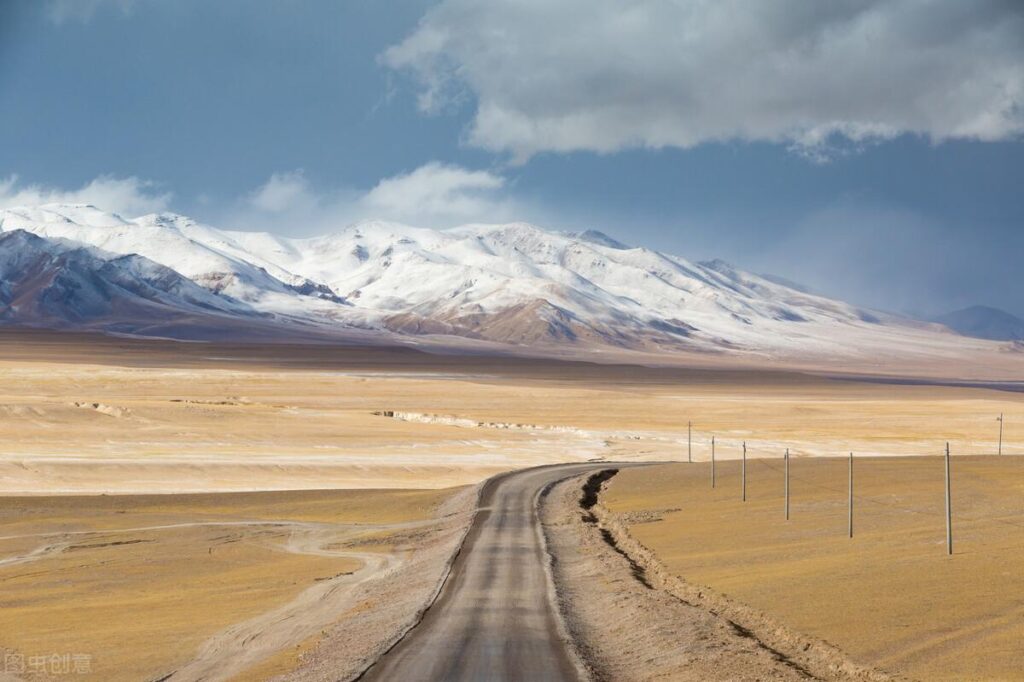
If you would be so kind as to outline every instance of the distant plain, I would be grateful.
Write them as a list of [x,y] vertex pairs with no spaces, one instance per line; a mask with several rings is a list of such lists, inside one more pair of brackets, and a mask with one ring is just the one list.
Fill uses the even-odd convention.
[[[939,454],[948,439],[957,456],[995,452],[1000,412],[1006,415],[1005,452],[1024,452],[1024,394],[993,389],[838,380],[787,371],[668,368],[477,356],[429,355],[412,350],[290,345],[187,344],[17,330],[0,336],[0,563],[60,544],[57,550],[0,565],[5,597],[0,645],[22,652],[91,651],[107,679],[125,679],[187,662],[201,644],[236,624],[292,602],[321,579],[367,568],[366,551],[389,556],[388,528],[373,543],[364,538],[355,556],[347,545],[355,527],[429,521],[456,487],[476,483],[500,471],[553,462],[595,460],[684,460],[707,461],[713,434],[724,481],[731,478],[744,441],[752,458],[776,461],[787,446],[800,463],[849,451],[879,457]],[[254,680],[289,670],[317,639],[282,637],[275,655],[237,664]],[[670,498],[694,483],[675,467],[649,494],[638,477],[629,508],[687,506]],[[280,551],[303,523],[316,523],[330,552]],[[779,607],[780,616],[817,634],[818,625]],[[750,602],[774,611],[778,605],[750,592]],[[243,522],[237,529],[177,524]],[[897,651],[872,653],[882,663],[900,660]],[[759,497],[767,479],[753,479],[752,492]],[[685,534],[665,536],[669,553]],[[266,526],[249,522],[270,520],[292,525]],[[129,624],[118,614],[140,614]]]
[[841,381],[790,372],[664,368],[475,356],[428,355],[417,351],[292,345],[258,346],[149,342],[47,333],[0,334],[0,494],[95,493],[169,493],[321,488],[442,487],[471,483],[503,470],[550,462],[595,459],[678,459],[687,457],[687,423],[692,422],[692,456],[707,459],[711,435],[716,435],[719,458],[737,457],[744,440],[752,456],[777,457],[787,446],[797,455],[833,455],[851,451],[866,455],[938,454],[949,440],[957,454],[982,454],[996,451],[999,413],[1006,413],[1006,449],[1022,449],[1024,394],[975,388]]

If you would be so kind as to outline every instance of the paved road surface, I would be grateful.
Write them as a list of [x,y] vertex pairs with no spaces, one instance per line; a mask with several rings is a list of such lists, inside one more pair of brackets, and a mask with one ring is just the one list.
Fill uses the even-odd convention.
[[365,674],[363,679],[377,681],[512,681],[535,682],[579,679],[564,643],[558,635],[556,610],[550,599],[539,525],[534,502],[539,492],[550,483],[587,471],[617,466],[606,463],[563,465],[526,470],[490,480],[482,493],[481,508],[443,591],[420,624]]

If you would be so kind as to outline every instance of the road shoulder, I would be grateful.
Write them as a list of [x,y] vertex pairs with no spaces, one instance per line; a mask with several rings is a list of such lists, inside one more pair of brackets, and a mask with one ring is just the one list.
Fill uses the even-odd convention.
[[582,490],[590,475],[571,478],[556,485],[542,504],[542,518],[553,563],[556,594],[569,631],[594,680],[640,681],[647,680],[886,680],[892,678],[849,662],[835,647],[796,634],[762,614],[697,586],[691,585],[662,569],[653,555],[633,539],[598,502],[588,509],[580,507]]
[[415,550],[407,552],[400,566],[383,574],[377,579],[358,586],[348,601],[349,608],[340,614],[336,624],[322,631],[316,646],[301,656],[300,666],[287,673],[273,678],[277,682],[357,680],[361,678],[368,668],[415,627],[441,591],[478,510],[482,486],[474,486],[457,493],[438,510],[439,527],[421,540]]

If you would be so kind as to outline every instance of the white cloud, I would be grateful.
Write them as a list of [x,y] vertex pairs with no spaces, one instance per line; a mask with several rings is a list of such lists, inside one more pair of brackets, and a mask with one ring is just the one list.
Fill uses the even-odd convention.
[[24,185],[19,182],[18,176],[14,175],[0,181],[0,208],[20,206],[34,206],[51,203],[76,204],[92,204],[101,209],[132,217],[166,210],[172,194],[157,191],[154,183],[134,177],[119,178],[111,176],[99,176],[78,189],[68,190],[34,184]]
[[431,162],[410,172],[383,179],[359,201],[365,211],[391,217],[436,220],[440,219],[446,222],[462,222],[484,218],[494,220],[494,215],[506,212],[496,192],[504,187],[506,178],[487,171],[468,170],[461,167]]
[[312,192],[302,170],[273,174],[266,183],[250,194],[249,201],[256,209],[273,213],[279,213],[300,208],[308,208],[315,204],[317,199]]
[[411,74],[420,86],[419,105],[432,113],[472,95],[477,107],[467,138],[472,145],[513,154],[519,161],[541,151],[614,151],[631,147],[689,147],[709,141],[756,140],[786,143],[815,156],[833,141],[860,144],[911,132],[939,141],[957,138],[998,141],[1024,133],[1024,3],[1016,0],[841,0],[831,2],[719,0],[665,0],[639,3],[616,0],[444,0],[428,11],[412,34],[380,56],[385,65]]
[[418,226],[442,228],[469,222],[497,222],[522,218],[526,207],[504,195],[507,179],[491,171],[466,169],[461,166],[430,162],[411,171],[383,179],[370,189],[362,190],[346,187],[323,191],[315,191],[301,170],[273,174],[268,180],[245,198],[241,212],[225,218],[240,228],[245,225],[290,232],[314,233],[338,228],[359,220],[376,219],[406,223]]
[[[218,223],[240,229],[261,229],[290,234],[311,234],[340,228],[359,220],[376,219],[408,223],[417,226],[441,228],[472,222],[498,222],[525,219],[534,214],[525,203],[506,195],[508,180],[502,175],[486,170],[475,170],[435,161],[381,180],[368,190],[345,187],[322,189],[315,188],[301,169],[274,173],[259,187],[214,211]],[[100,176],[75,190],[22,183],[16,174],[0,180],[0,208],[49,204],[91,204],[103,210],[131,217],[168,210],[173,194],[159,191],[154,182],[133,177]],[[209,203],[209,198],[202,195],[195,200],[201,205]]]

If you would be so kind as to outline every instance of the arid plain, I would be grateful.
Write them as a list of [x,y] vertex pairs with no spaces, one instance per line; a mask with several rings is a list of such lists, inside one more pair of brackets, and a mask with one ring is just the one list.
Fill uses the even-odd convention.
[[[1024,394],[985,388],[864,382],[785,372],[640,367],[333,347],[186,344],[11,331],[0,336],[0,577],[3,586],[0,647],[19,662],[56,654],[88,654],[95,679],[195,679],[215,668],[221,678],[266,679],[304,665],[307,672],[344,658],[354,671],[409,621],[443,576],[445,562],[471,518],[473,485],[498,472],[545,463],[596,460],[637,461],[686,460],[692,420],[692,458],[706,463],[712,433],[722,460],[736,459],[745,441],[751,458],[778,458],[787,446],[798,460],[853,451],[864,457],[938,455],[949,440],[957,457],[996,452],[999,414],[1005,414],[1004,452],[1023,452]],[[735,559],[719,538],[706,566],[694,567],[676,554],[688,536],[668,525],[646,543],[683,577],[714,584]],[[882,667],[902,654],[860,646],[857,633],[836,634],[751,592],[748,600],[795,628],[805,628]],[[647,493],[646,469],[636,471],[628,509],[686,507],[682,501],[668,505],[676,481],[683,496],[691,483],[674,469]],[[908,650],[929,645],[936,635],[922,629],[920,640],[903,632],[891,646]],[[403,601],[393,598],[413,571],[418,579]],[[259,632],[264,645],[242,649],[235,644]],[[920,615],[931,606],[923,581]],[[725,581],[725,590],[743,600],[747,594]],[[1005,571],[1006,563],[981,562],[989,571]],[[863,616],[854,627],[869,630],[871,617]],[[364,644],[351,643],[355,630],[366,635]],[[611,490],[626,491],[626,473]],[[1020,500],[1020,481],[1007,489]]]
[[1024,471],[1024,457],[986,455],[951,459],[953,556],[946,555],[943,457],[856,458],[854,462],[854,536],[848,537],[848,458],[791,459],[789,521],[784,518],[784,465],[778,458],[748,461],[747,499],[743,502],[740,464],[732,461],[716,468],[716,488],[710,488],[710,465],[666,465],[620,472],[602,496],[602,503],[623,531],[653,553],[661,571],[684,578],[695,590],[718,593],[760,611],[787,628],[835,645],[856,662],[918,680],[1009,680],[1018,678],[1024,664]]

